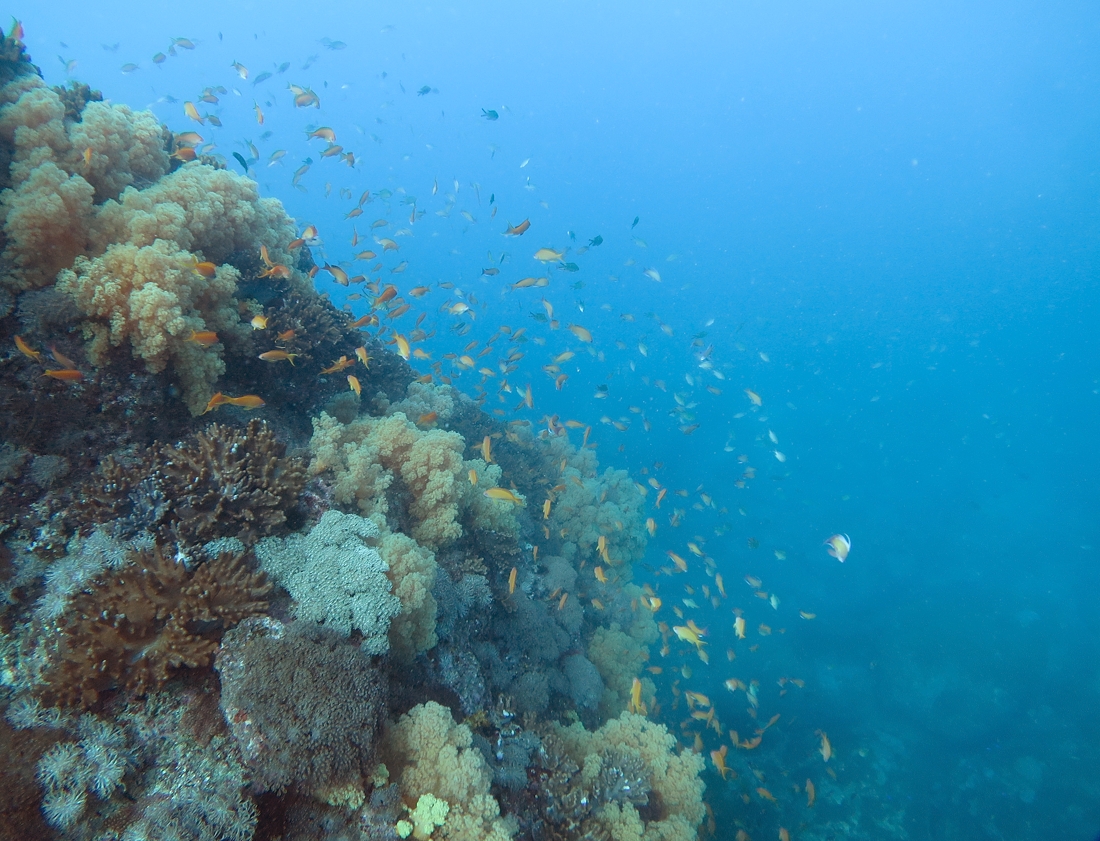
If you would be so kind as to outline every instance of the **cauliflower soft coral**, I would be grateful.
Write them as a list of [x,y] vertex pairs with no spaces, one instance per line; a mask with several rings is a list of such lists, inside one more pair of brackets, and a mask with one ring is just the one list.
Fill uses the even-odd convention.
[[615,752],[640,759],[648,771],[649,781],[661,807],[660,819],[643,822],[631,803],[622,804],[621,808],[606,806],[600,818],[612,838],[646,841],[696,841],[696,829],[703,819],[705,811],[702,799],[704,785],[699,776],[705,766],[702,757],[690,751],[676,751],[676,742],[665,726],[648,720],[643,716],[625,712],[594,732],[587,732],[580,723],[555,729],[571,759],[583,768],[591,758]]
[[60,272],[57,287],[72,296],[82,311],[91,318],[86,330],[93,338],[88,350],[92,364],[104,365],[110,347],[130,341],[134,355],[142,359],[150,372],[160,372],[171,362],[180,379],[186,403],[195,415],[202,411],[213,384],[224,370],[224,364],[217,351],[189,340],[193,331],[215,330],[222,336],[246,332],[235,309],[233,296],[238,278],[235,268],[220,266],[213,278],[200,278],[188,265],[192,255],[179,250],[169,241],[159,240],[150,246],[114,245],[98,258],[77,257],[73,269]]
[[472,734],[468,726],[456,724],[446,708],[433,701],[415,707],[387,730],[382,745],[382,754],[387,766],[395,775],[405,802],[411,805],[419,803],[421,797],[429,794],[449,804],[445,821],[430,837],[454,841],[506,841],[516,832],[509,822],[500,817],[499,805],[490,792],[492,774],[482,754],[472,743]]

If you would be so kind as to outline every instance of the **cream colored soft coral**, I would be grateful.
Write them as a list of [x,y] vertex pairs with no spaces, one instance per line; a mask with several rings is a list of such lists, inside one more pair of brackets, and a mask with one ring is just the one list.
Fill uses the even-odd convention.
[[640,818],[633,805],[626,803],[620,808],[606,808],[600,818],[612,838],[640,838],[646,841],[696,841],[696,829],[705,815],[702,797],[705,786],[699,776],[704,767],[703,758],[688,750],[677,752],[675,739],[663,725],[652,722],[640,715],[625,712],[593,732],[587,732],[581,724],[555,728],[569,755],[579,766],[586,767],[590,764],[586,759],[594,754],[619,753],[640,759],[647,769],[649,781],[661,807],[661,814],[658,820],[644,822],[644,833],[638,834]]
[[[102,102],[89,102],[84,108],[80,122],[74,123],[69,133],[71,148],[67,163],[70,171],[78,173],[94,187],[98,204],[110,198],[118,198],[122,191],[132,184],[140,188],[150,186],[169,171],[169,160],[165,145],[165,131],[155,116],[149,111],[134,112],[126,106]],[[90,159],[85,162],[85,151]]]
[[411,494],[409,512],[414,520],[409,533],[419,544],[435,549],[461,536],[460,513],[466,470],[462,455],[465,441],[456,433],[439,430],[421,430],[399,412],[380,418],[363,417],[345,426],[326,414],[314,421],[314,435],[310,445],[316,457],[311,470],[316,473],[332,470],[335,478],[334,493],[336,501],[342,504],[357,503],[363,516],[383,517],[388,509],[384,496],[396,478],[400,478]]
[[110,347],[129,341],[135,356],[143,360],[147,369],[155,374],[171,362],[182,384],[185,401],[193,413],[201,412],[224,365],[216,349],[189,340],[193,331],[215,330],[223,337],[232,332],[247,333],[247,325],[242,326],[233,301],[238,275],[233,267],[220,266],[213,278],[202,277],[190,268],[191,254],[178,249],[173,242],[158,240],[150,246],[113,245],[97,258],[78,257],[73,269],[61,272],[57,288],[73,297],[80,309],[93,320],[89,331],[95,338],[89,348],[89,357],[96,366],[104,363]]
[[447,709],[434,701],[415,707],[387,730],[382,743],[382,754],[387,766],[396,777],[404,800],[411,805],[417,803],[422,795],[429,794],[446,801],[450,807],[445,822],[431,836],[454,841],[506,841],[516,832],[509,822],[500,817],[499,805],[490,793],[492,774],[481,752],[472,745],[472,733],[467,726],[455,723]]
[[60,271],[71,266],[75,258],[86,251],[94,219],[94,188],[80,176],[71,176],[52,161],[45,161],[32,170],[27,178],[14,189],[6,190],[0,197],[0,208],[6,240],[4,259],[10,269],[2,274],[6,284],[19,291],[51,284]]
[[401,612],[391,621],[389,637],[393,655],[408,662],[417,654],[432,648],[437,644],[436,627],[437,603],[431,592],[438,569],[434,554],[426,548],[419,545],[410,537],[401,533],[390,533],[382,536],[379,551],[389,568],[387,574],[393,587],[393,592],[401,604]]
[[[626,471],[608,468],[600,475],[595,455],[591,450],[575,450],[564,436],[550,440],[550,448],[555,460],[562,459],[566,462],[560,481],[564,488],[555,500],[551,510],[550,526],[553,531],[568,534],[568,542],[575,544],[577,553],[586,558],[594,551],[600,536],[606,537],[608,554],[620,577],[630,579],[630,564],[644,557],[647,542],[643,514],[644,498],[640,495]],[[572,555],[573,551],[566,547],[561,554]]]
[[[274,262],[292,266],[293,260],[286,247],[296,236],[294,226],[279,201],[259,198],[257,183],[240,175],[195,162],[184,166],[145,189],[126,188],[118,201],[107,201],[97,217],[97,246],[104,248],[110,243],[125,242],[137,245],[151,245],[158,239],[170,240],[183,249],[202,255],[203,260],[222,263],[235,251],[246,251],[258,257],[260,244],[266,245]],[[303,292],[313,292],[308,280],[295,273],[291,281]]]

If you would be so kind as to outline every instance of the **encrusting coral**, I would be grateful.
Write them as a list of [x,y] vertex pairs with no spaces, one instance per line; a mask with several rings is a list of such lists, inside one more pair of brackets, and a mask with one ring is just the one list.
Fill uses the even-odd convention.
[[169,558],[157,547],[135,556],[126,568],[103,575],[71,600],[57,633],[46,639],[50,649],[41,695],[67,705],[93,707],[105,692],[118,687],[140,695],[162,685],[177,669],[209,666],[222,632],[248,616],[265,613],[270,585],[263,575],[249,571],[240,555],[225,553],[191,571],[178,558]]
[[283,790],[296,783],[323,797],[337,787],[351,785],[362,789],[362,774],[370,772],[375,738],[386,693],[385,675],[369,657],[335,633],[299,622],[287,627],[272,618],[250,618],[226,634],[216,662],[222,688],[220,703],[228,726],[253,774],[253,782],[262,790]]

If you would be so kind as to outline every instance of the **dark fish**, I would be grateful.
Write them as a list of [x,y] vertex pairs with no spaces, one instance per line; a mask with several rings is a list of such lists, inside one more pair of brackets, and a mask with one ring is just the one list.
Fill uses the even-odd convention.
[[290,66],[290,62],[284,62],[280,64],[277,70],[277,73],[284,73]]
[[638,224],[640,220],[640,216],[636,216],[632,224],[631,229],[632,230]]
[[246,174],[248,173],[248,165],[246,160],[241,154],[237,152],[233,152],[233,157],[239,162],[243,169]]
[[253,81],[253,85],[255,86],[270,78],[274,75],[270,72],[265,71],[256,76],[256,77]]
[[423,96],[429,94],[432,90],[430,86],[426,85],[417,90],[417,96]]
[[346,48],[347,44],[341,41],[334,41],[325,37],[322,42],[327,49],[334,50],[342,50]]
[[541,323],[546,323],[548,319],[545,313],[539,312],[533,312],[529,314],[531,318]]
[[589,240],[589,247],[597,247],[603,243],[603,239],[601,235],[597,235],[597,236]]
[[495,193],[494,193],[490,195],[489,205],[493,205],[495,201]]
[[567,271],[572,272],[576,272],[580,270],[580,268],[577,264],[572,262],[562,264],[561,268]]
[[496,121],[499,117],[498,112],[494,110],[490,110],[482,109],[481,116],[490,121]]

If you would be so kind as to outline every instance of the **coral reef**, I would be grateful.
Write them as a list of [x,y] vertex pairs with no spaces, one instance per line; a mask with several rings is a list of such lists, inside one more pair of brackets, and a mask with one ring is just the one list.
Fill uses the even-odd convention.
[[271,587],[262,576],[247,570],[240,555],[224,554],[190,572],[180,560],[167,557],[156,547],[132,558],[129,566],[101,577],[70,600],[58,631],[44,642],[50,649],[41,695],[66,705],[95,706],[106,691],[118,688],[140,695],[163,684],[179,668],[196,668],[210,665],[222,632],[244,618],[267,611],[266,595]]
[[462,841],[503,841],[512,837],[514,830],[499,814],[499,805],[490,792],[492,774],[484,758],[473,744],[472,734],[468,726],[456,724],[446,708],[434,702],[416,706],[385,731],[380,755],[397,781],[406,804],[416,804],[423,795],[430,795],[446,802],[449,808],[445,821],[433,837]]
[[[251,181],[205,155],[184,164],[176,137],[150,114],[105,101],[85,86],[48,88],[10,35],[0,51],[0,336],[11,351],[0,380],[0,661],[5,677],[0,738],[22,765],[3,815],[32,815],[35,831],[77,838],[225,839],[334,837],[566,841],[687,841],[702,818],[699,756],[679,751],[664,727],[623,711],[660,631],[630,579],[646,548],[642,495],[624,471],[601,468],[591,447],[575,448],[554,420],[536,432],[525,419],[505,423],[455,388],[430,382],[390,349],[393,328],[354,319],[311,285],[321,246]],[[211,402],[213,392],[258,397],[248,407]],[[44,378],[48,357],[79,374]],[[418,321],[408,341],[425,340],[433,328]],[[652,702],[653,683],[642,679],[643,698]],[[197,416],[217,409],[219,424]]]
[[155,455],[147,453],[125,459],[108,456],[77,496],[74,513],[83,523],[110,523],[112,531],[126,536],[141,531],[158,532],[165,541],[176,540],[192,546],[230,535],[248,543],[283,528],[306,483],[305,467],[298,459],[284,457],[285,448],[268,425],[254,418],[241,430],[214,423],[185,443],[164,446]]
[[221,681],[221,704],[227,724],[259,789],[279,791],[297,783],[324,798],[326,793],[350,784],[362,790],[362,775],[371,769],[375,734],[386,694],[384,673],[372,664],[372,659],[331,631],[308,627],[300,622],[288,627],[270,618],[247,620],[226,634],[216,665]]
[[378,528],[370,520],[329,509],[307,535],[293,534],[285,538],[269,538],[257,544],[256,553],[261,565],[295,600],[295,613],[300,619],[321,625],[345,638],[354,630],[360,636],[362,649],[369,654],[384,654],[389,648],[388,633],[391,619],[402,607],[401,601],[390,592],[391,586],[386,574],[388,568],[380,553],[367,542],[379,536]]

